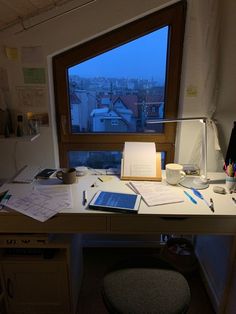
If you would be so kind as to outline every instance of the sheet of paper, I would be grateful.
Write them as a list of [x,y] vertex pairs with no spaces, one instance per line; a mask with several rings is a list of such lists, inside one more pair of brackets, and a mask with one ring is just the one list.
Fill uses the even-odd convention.
[[29,193],[19,196],[12,195],[7,203],[7,207],[8,207],[28,216],[37,220],[43,222],[47,220],[56,214],[61,210],[65,208],[72,208],[72,197],[70,187],[61,187],[59,186],[53,187],[44,186],[33,190]]
[[47,110],[47,102],[46,91],[45,87],[34,87],[30,86],[30,87],[21,86],[17,86],[16,89],[18,100],[17,98],[17,103],[18,107],[20,110],[29,111],[34,113],[39,112],[46,112]]
[[125,142],[124,150],[123,155],[123,176],[140,177],[156,177],[156,150],[155,143],[147,142]]
[[148,206],[152,206],[166,204],[175,203],[184,201],[184,199],[178,195],[175,190],[175,187],[171,187],[167,186],[160,182],[138,182],[134,181],[136,182],[130,182],[130,185],[133,190],[140,194],[145,202]]
[[27,47],[22,47],[21,50],[21,57],[22,63],[27,64],[42,64],[44,60],[43,57],[43,51],[42,46],[33,46],[29,47],[29,46]]
[[18,60],[18,50],[17,48],[9,47],[5,47],[5,51],[6,55],[9,60],[14,60],[14,61]]
[[46,79],[45,68],[23,68],[24,85],[25,84],[44,84],[46,83]]

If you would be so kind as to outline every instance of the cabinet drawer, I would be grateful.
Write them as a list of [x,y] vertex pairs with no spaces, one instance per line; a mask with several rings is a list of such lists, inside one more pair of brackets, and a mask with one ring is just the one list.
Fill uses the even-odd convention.
[[231,217],[209,216],[180,217],[170,216],[165,216],[165,217],[154,215],[115,215],[110,218],[110,229],[111,233],[124,233],[128,234],[143,233],[169,233],[204,234],[236,234],[236,220]]

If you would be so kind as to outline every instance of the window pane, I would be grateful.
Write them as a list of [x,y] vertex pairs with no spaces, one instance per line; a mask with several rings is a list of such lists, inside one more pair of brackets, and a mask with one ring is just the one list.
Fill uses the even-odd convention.
[[69,157],[69,166],[72,167],[80,166],[84,166],[96,169],[105,169],[114,168],[118,170],[120,169],[121,159],[122,153],[117,151],[71,151],[68,153]]
[[[122,153],[118,151],[69,151],[68,154],[69,163],[69,167],[85,166],[90,168],[97,169],[115,169],[117,173],[121,173],[120,172]],[[161,152],[161,163],[162,169],[164,169],[166,153],[165,152]]]
[[71,133],[118,133],[163,132],[163,126],[159,124],[155,125],[146,125],[146,119],[164,118],[165,91],[166,69],[168,38],[168,25],[137,39],[83,62],[68,68],[69,95],[71,126]]

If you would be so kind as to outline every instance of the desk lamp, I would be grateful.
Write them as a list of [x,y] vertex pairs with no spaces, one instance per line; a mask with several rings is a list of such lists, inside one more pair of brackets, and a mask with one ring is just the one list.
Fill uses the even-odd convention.
[[195,177],[187,176],[185,178],[180,184],[185,187],[187,188],[204,189],[208,187],[209,185],[209,180],[207,177],[207,118],[205,117],[189,117],[187,118],[160,119],[146,120],[147,125],[148,124],[158,124],[167,123],[197,121],[201,122],[203,127],[203,131],[202,150],[203,174],[199,177]]

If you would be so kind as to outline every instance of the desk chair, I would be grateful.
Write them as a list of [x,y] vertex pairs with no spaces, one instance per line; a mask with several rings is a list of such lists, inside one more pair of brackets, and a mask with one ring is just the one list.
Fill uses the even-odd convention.
[[174,270],[158,268],[125,268],[110,272],[104,277],[102,289],[103,299],[109,313],[116,314],[155,314],[181,314],[186,313],[189,307],[190,299],[190,289],[186,280],[182,274]]

